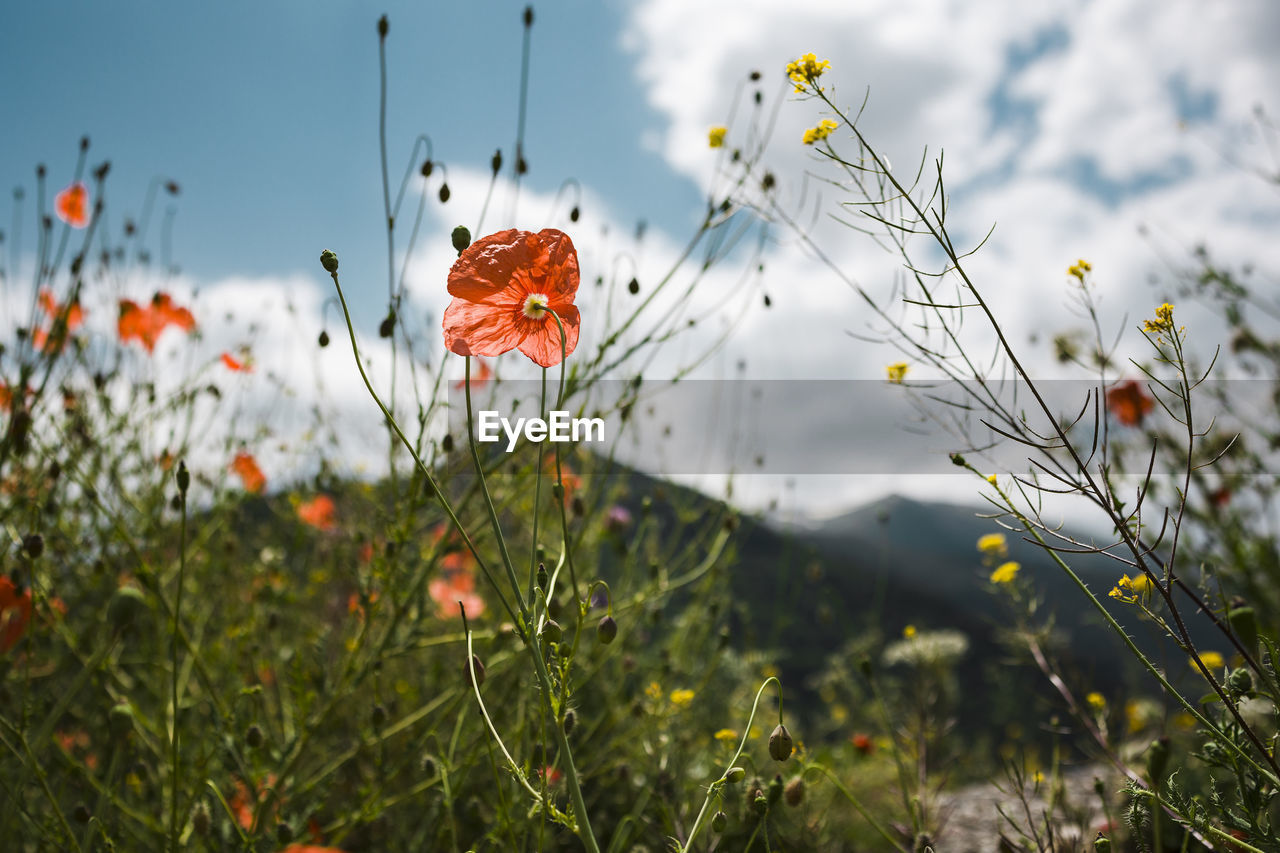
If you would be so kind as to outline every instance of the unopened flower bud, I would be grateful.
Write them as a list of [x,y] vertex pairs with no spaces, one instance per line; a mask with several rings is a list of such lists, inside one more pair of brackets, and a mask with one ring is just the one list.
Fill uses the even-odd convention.
[[185,461],[179,461],[178,469],[176,475],[176,480],[179,491],[184,496],[187,494],[190,483],[190,474],[185,464]]
[[333,274],[337,272],[339,264],[337,255],[332,251],[327,249],[322,251],[320,258],[322,266],[328,273]]
[[380,39],[385,39],[389,31],[389,24],[388,17],[384,14],[379,19],[377,25],[378,34]]
[[572,207],[569,215],[570,221],[574,223],[578,222],[580,217],[580,208],[576,205]]
[[1112,847],[1111,841],[1100,831],[1094,841],[1094,849],[1095,853],[1111,853]]
[[463,225],[458,225],[452,230],[451,237],[452,245],[460,255],[471,243],[471,235],[469,229]]
[[1153,741],[1147,751],[1147,766],[1149,778],[1153,784],[1158,784],[1163,778],[1168,762],[1170,751],[1170,742],[1168,736],[1162,736]]
[[260,748],[263,744],[265,739],[262,730],[258,725],[254,724],[249,727],[246,732],[245,739],[246,745],[253,749]]
[[320,348],[324,348],[328,346],[330,342],[330,337],[326,330],[322,330],[318,337],[318,344]]
[[107,613],[108,621],[116,631],[125,631],[132,628],[140,619],[147,609],[147,605],[144,593],[135,587],[126,585],[117,589],[108,602]]
[[31,533],[23,538],[23,549],[31,559],[37,559],[43,554],[44,548],[44,539],[40,533]]
[[500,172],[503,161],[501,149],[496,149],[491,159],[491,168],[494,175],[496,175]]
[[755,795],[752,800],[752,810],[758,816],[762,817],[768,812],[768,799],[758,787],[755,791]]
[[1228,687],[1237,695],[1241,695],[1249,693],[1253,687],[1253,681],[1250,672],[1245,668],[1240,668],[1232,671],[1227,678]]
[[553,643],[558,644],[562,641],[563,635],[563,631],[561,627],[555,620],[547,619],[544,623],[540,632],[540,635],[544,643]]
[[89,822],[92,816],[88,807],[83,803],[78,803],[73,810],[73,818],[79,823],[84,824]]
[[774,760],[781,762],[786,761],[793,753],[793,740],[785,725],[779,724],[773,731],[769,740],[769,753]]
[[537,586],[544,594],[548,590],[549,579],[545,564],[541,562],[537,566],[536,577]]
[[959,453],[952,453],[949,458],[953,464],[959,467],[963,467],[967,464],[965,458]]
[[379,328],[379,336],[384,339],[392,336],[396,319],[394,309],[389,309],[389,313],[381,322]]
[[723,833],[727,826],[727,815],[722,811],[717,811],[713,816],[711,823],[712,830],[718,834]]
[[804,797],[805,789],[804,783],[802,778],[798,776],[790,781],[785,788],[784,795],[786,803],[792,807],[798,807],[802,802]]
[[628,292],[633,295],[638,294],[640,289],[640,285],[637,278],[632,277],[627,286]]
[[602,617],[597,626],[597,633],[598,641],[604,645],[608,645],[612,643],[616,637],[618,631],[616,622],[610,614]]
[[450,197],[451,192],[446,182],[442,184],[438,192],[438,198],[441,203],[447,203]]
[[119,737],[132,731],[134,724],[134,714],[131,706],[126,701],[112,706],[109,715],[109,728],[113,736]]
[[736,765],[725,772],[724,779],[731,784],[735,784],[742,781],[745,777],[745,769]]
[[294,839],[294,833],[292,827],[287,823],[282,821],[277,824],[276,831],[276,839],[278,843],[287,845]]

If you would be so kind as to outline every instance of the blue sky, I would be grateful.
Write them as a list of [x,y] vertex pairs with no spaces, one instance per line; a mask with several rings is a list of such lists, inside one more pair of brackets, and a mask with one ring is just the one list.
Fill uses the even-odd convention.
[[[526,153],[530,164],[517,221],[508,220],[524,3],[311,3],[294,0],[210,3],[80,2],[6,4],[0,14],[0,187],[33,189],[35,164],[47,163],[51,193],[69,182],[81,134],[91,136],[90,165],[110,158],[111,228],[138,211],[153,177],[179,181],[172,256],[183,275],[165,285],[198,301],[201,318],[250,310],[257,332],[204,322],[207,349],[251,344],[258,362],[294,379],[300,408],[317,393],[344,419],[363,424],[372,413],[352,379],[350,353],[313,347],[330,286],[318,265],[319,250],[335,248],[364,333],[370,337],[386,305],[386,251],[378,154],[378,15],[388,13],[388,140],[393,192],[418,133],[428,133],[454,193],[447,206],[435,200],[441,172],[429,181],[423,237],[405,269],[414,312],[440,314],[453,224],[475,225],[496,147],[507,163],[484,228],[568,226],[563,211],[543,221],[563,180],[577,179],[587,200],[573,235],[583,257],[584,281],[632,267],[646,284],[666,270],[703,211],[706,188],[725,178],[724,153],[707,148],[708,127],[729,123],[729,149],[747,139],[749,109],[731,110],[750,70],[762,71],[761,94],[778,121],[762,164],[778,175],[780,198],[813,206],[813,233],[834,263],[869,289],[885,295],[900,264],[826,217],[848,211],[834,186],[813,194],[824,164],[798,140],[826,114],[820,105],[790,96],[781,74],[786,62],[810,50],[833,63],[824,81],[836,102],[854,108],[871,95],[859,127],[898,165],[945,148],[953,227],[966,239],[997,229],[970,267],[1007,330],[1029,347],[1027,362],[1051,372],[1047,338],[1074,323],[1065,268],[1081,256],[1092,260],[1110,333],[1123,333],[1122,355],[1141,353],[1134,325],[1174,291],[1169,269],[1202,241],[1223,258],[1252,263],[1266,288],[1278,283],[1280,198],[1257,171],[1280,171],[1257,109],[1280,115],[1280,6],[1268,0],[1064,0],[945,3],[940,0],[813,0],[800,6],[767,0],[616,0],[535,4]],[[733,265],[714,268],[699,288],[742,311],[734,334],[701,375],[776,379],[877,379],[900,352],[852,338],[868,330],[860,298],[782,229],[774,229],[762,273],[744,279]],[[845,480],[820,483],[800,503],[834,510],[878,491],[912,489],[899,478]],[[710,323],[650,368],[666,375],[719,328]],[[603,307],[585,284],[580,303],[589,322]],[[423,185],[415,178],[400,220],[403,226]],[[650,228],[643,248],[629,238],[642,218]],[[129,295],[145,299],[156,281],[138,280]],[[279,405],[272,385],[245,388]]]

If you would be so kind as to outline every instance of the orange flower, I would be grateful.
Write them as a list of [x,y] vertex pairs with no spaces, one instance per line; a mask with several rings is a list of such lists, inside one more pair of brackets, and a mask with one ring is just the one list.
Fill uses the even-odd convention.
[[191,331],[196,325],[193,315],[188,309],[174,305],[168,293],[156,292],[148,306],[143,307],[130,300],[120,300],[119,307],[118,334],[122,341],[137,339],[144,347],[148,353],[152,353],[159,337],[169,325],[175,325],[185,331]]
[[[235,780],[235,790],[228,803],[238,822],[243,829],[250,831],[254,828],[255,809],[257,804],[267,799],[270,789],[275,785],[276,779],[275,774],[269,773],[264,784],[258,786],[256,802],[251,800],[248,789],[244,782],[239,779]],[[270,811],[274,813],[280,802],[278,798]],[[265,816],[269,818],[273,815],[269,814]]]
[[578,256],[569,236],[555,229],[545,229],[536,234],[511,228],[480,239],[464,250],[449,272],[447,290],[454,298],[443,317],[445,344],[454,353],[466,356],[495,356],[517,348],[539,365],[547,368],[562,361],[559,328],[547,309],[559,315],[565,331],[565,353],[571,353],[577,345],[580,321],[579,309],[573,304],[579,282]]
[[88,190],[82,182],[77,181],[67,187],[55,197],[55,209],[59,218],[69,225],[75,228],[84,228],[88,222]]
[[[68,334],[83,325],[84,312],[78,301],[67,305],[59,305],[52,292],[46,288],[41,288],[38,295],[38,304],[51,321],[51,326],[49,330],[38,328],[34,331],[32,339],[35,348],[47,353],[55,353],[60,352]],[[63,318],[65,325],[59,328],[59,320]]]
[[486,608],[485,602],[475,591],[475,577],[469,569],[456,570],[446,570],[443,577],[431,580],[428,585],[428,594],[438,605],[438,616],[444,619],[460,617],[459,601],[465,609],[469,618],[473,618],[483,613]]
[[851,741],[855,749],[864,755],[870,755],[875,749],[873,742],[869,736],[858,732],[851,737]]
[[[493,372],[491,366],[482,359],[476,358],[477,366],[470,379],[470,384],[473,389],[477,389],[484,386],[493,377]],[[454,385],[455,390],[462,390],[467,383],[465,380],[459,380]]]
[[335,517],[336,507],[333,500],[329,496],[322,494],[302,503],[297,508],[297,515],[303,522],[320,530],[325,531],[333,530],[336,526]]
[[32,602],[31,593],[28,588],[19,595],[16,587],[7,575],[0,574],[0,654],[6,653],[18,643],[30,620],[32,611]]
[[224,352],[220,357],[223,364],[229,369],[235,372],[243,372],[248,373],[252,372],[252,365],[245,361],[243,362],[233,357],[230,353]]
[[242,451],[236,455],[230,467],[233,472],[239,476],[246,491],[253,494],[260,494],[265,490],[266,478],[252,455]]
[[1154,408],[1154,402],[1137,380],[1127,380],[1111,387],[1106,393],[1107,405],[1117,422],[1125,426],[1140,426],[1144,418]]

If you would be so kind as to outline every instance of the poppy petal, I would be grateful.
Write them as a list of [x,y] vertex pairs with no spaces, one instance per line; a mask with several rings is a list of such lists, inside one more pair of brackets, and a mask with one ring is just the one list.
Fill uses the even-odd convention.
[[[523,338],[518,347],[520,351],[542,367],[551,367],[560,363],[562,356],[559,326],[548,316],[537,330]],[[576,347],[579,335],[580,313],[577,307],[571,304],[556,307],[564,327],[565,335],[565,354],[571,354]]]
[[499,311],[491,304],[455,298],[446,311],[443,320],[445,343],[449,350],[460,355],[496,356],[516,348],[523,338],[516,322],[520,310],[515,307]]
[[455,262],[449,273],[447,288],[450,295],[475,302],[481,302],[508,288],[519,270],[527,269],[535,265],[546,250],[537,235],[515,229],[509,229],[486,236],[471,244]]

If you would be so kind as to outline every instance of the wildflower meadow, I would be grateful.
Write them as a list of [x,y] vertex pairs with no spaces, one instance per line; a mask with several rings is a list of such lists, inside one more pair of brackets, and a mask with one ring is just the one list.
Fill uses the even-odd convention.
[[[474,220],[451,220],[462,199],[429,135],[399,139],[385,129],[404,89],[386,73],[390,53],[417,49],[386,15],[340,39],[378,48],[379,159],[363,170],[377,190],[387,253],[373,261],[329,235],[302,261],[324,283],[324,330],[301,343],[322,392],[308,409],[280,342],[262,334],[249,299],[222,317],[175,272],[168,228],[147,227],[158,206],[184,203],[181,177],[119,187],[88,136],[54,152],[15,196],[0,258],[5,317],[0,344],[0,849],[20,851],[879,851],[1279,851],[1280,572],[1274,470],[1280,367],[1274,273],[1196,246],[1167,275],[1142,318],[1115,316],[1104,299],[1114,275],[1082,246],[1064,248],[1059,278],[1043,287],[1072,311],[1041,314],[1034,337],[1007,321],[976,267],[990,222],[955,222],[941,154],[893,166],[861,123],[877,93],[835,92],[830,75],[847,57],[795,51],[785,67],[744,69],[696,151],[717,164],[698,216],[660,274],[640,273],[641,236],[603,251],[589,195],[567,174],[547,209],[530,189],[524,138],[536,10],[525,7],[510,52],[520,55],[518,139],[505,151],[475,132],[491,172]],[[767,462],[733,443],[751,430],[750,407],[668,423],[661,408],[755,318],[805,287],[765,264],[772,245],[792,247],[857,296],[862,317],[772,333],[792,343],[853,326],[884,353],[873,381],[825,384],[811,396],[886,395],[946,438],[934,461],[971,486],[973,508],[945,510],[902,501],[807,529],[734,503],[734,479]],[[716,497],[628,461],[673,459],[682,428],[738,453]],[[448,307],[433,315],[414,299],[415,256],[447,250],[449,271],[427,283]],[[855,239],[891,264],[885,278],[846,267],[834,245]],[[806,117],[794,139],[775,133],[778,110]],[[778,148],[807,155],[803,172],[773,165]],[[715,412],[725,378],[696,390]],[[1029,366],[1044,355],[1059,371],[1049,378]],[[837,458],[816,473],[841,477]]]

